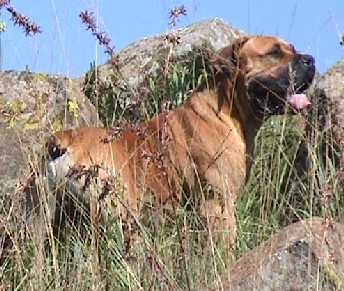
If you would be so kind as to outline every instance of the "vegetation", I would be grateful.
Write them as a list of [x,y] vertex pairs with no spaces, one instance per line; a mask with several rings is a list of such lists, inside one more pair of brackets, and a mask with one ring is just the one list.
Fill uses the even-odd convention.
[[[12,232],[14,245],[0,269],[0,275],[2,288],[16,289],[49,290],[61,289],[82,290],[97,288],[111,290],[194,290],[208,285],[223,273],[229,262],[224,255],[221,245],[214,245],[207,239],[206,230],[200,218],[184,205],[175,211],[166,212],[158,225],[154,222],[155,212],[149,208],[138,226],[139,239],[130,254],[126,253],[120,221],[110,213],[107,213],[100,245],[100,264],[97,263],[97,257],[92,240],[92,229],[86,225],[77,229],[73,226],[66,230],[63,239],[50,236],[44,247],[34,244],[33,240],[23,239],[20,233]],[[330,138],[322,139],[327,133],[318,129],[314,123],[308,124],[311,130],[306,139],[301,125],[311,122],[303,116],[284,116],[271,118],[262,128],[257,139],[256,156],[249,179],[237,204],[237,212],[239,235],[235,252],[236,257],[257,245],[282,227],[294,221],[316,215],[324,216],[343,221],[343,217],[339,210],[343,207],[343,190],[340,186],[333,156],[325,154],[334,150]],[[147,79],[147,94],[138,107],[137,120],[147,119],[161,110],[161,95],[173,106],[182,103],[205,75],[205,71],[195,57],[190,63],[174,63],[169,74],[163,82],[160,77]],[[100,116],[107,125],[116,122],[130,115],[127,106],[122,104],[121,92],[115,85],[111,85],[107,94],[99,94],[102,99],[98,100]],[[309,149],[309,168],[306,173],[299,172],[295,165],[302,156],[298,156],[300,146],[305,142]],[[86,91],[93,102],[96,95],[89,87]],[[45,187],[39,187],[40,195],[47,197]],[[92,66],[89,75],[95,70]]]
[[[177,210],[165,212],[157,224],[155,220],[156,213],[148,206],[137,226],[138,240],[128,254],[123,238],[121,221],[110,212],[106,213],[98,254],[93,239],[93,230],[85,220],[69,225],[61,236],[53,237],[49,218],[43,221],[49,237],[44,245],[38,245],[24,234],[27,221],[20,215],[7,214],[10,219],[3,224],[6,232],[10,233],[13,244],[0,267],[0,290],[87,290],[91,289],[108,290],[197,290],[209,285],[224,272],[230,261],[224,254],[222,246],[213,244],[208,238],[202,219],[186,205],[181,205]],[[336,149],[332,141],[330,131],[317,125],[317,114],[313,112],[310,116],[282,116],[269,119],[261,130],[257,138],[256,155],[249,178],[236,205],[239,235],[235,250],[235,258],[258,245],[282,227],[295,221],[317,215],[343,222],[343,190],[336,164]],[[168,110],[182,103],[206,76],[206,58],[201,54],[195,54],[188,62],[178,61],[171,63],[168,74],[146,79],[138,101],[129,89],[118,86],[120,77],[115,74],[105,83],[98,83],[95,65],[91,66],[84,85],[84,92],[98,109],[99,116],[105,125],[111,126],[124,120],[137,121],[147,120],[162,110]],[[48,218],[47,198],[49,194],[45,184],[37,156],[33,155],[32,160],[43,211]],[[14,113],[21,105],[9,104]],[[8,116],[10,123],[15,121],[15,114]],[[311,92],[315,100],[319,97],[317,92]],[[303,153],[306,144],[309,155]],[[309,163],[307,168],[301,167],[305,162]],[[303,134],[306,126],[307,134]]]

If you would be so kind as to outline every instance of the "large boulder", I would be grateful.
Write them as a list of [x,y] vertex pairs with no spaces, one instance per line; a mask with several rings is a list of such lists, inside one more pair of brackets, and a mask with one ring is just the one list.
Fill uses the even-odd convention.
[[6,194],[10,195],[16,184],[19,178],[25,171],[30,158],[30,153],[41,150],[43,141],[47,134],[52,131],[68,127],[91,124],[96,124],[98,117],[94,107],[85,96],[82,92],[79,82],[65,77],[28,72],[5,71],[0,73],[0,160],[1,164],[0,175],[0,201],[3,201],[2,196]]
[[[236,38],[240,36],[242,32],[230,26],[220,19],[216,18],[212,20],[202,21],[183,28],[161,34],[151,37],[146,37],[129,45],[118,53],[118,67],[121,73],[121,76],[131,88],[138,88],[147,76],[153,76],[161,72],[162,61],[168,57],[171,59],[183,59],[188,57],[192,52],[201,48],[206,48],[212,51],[219,50],[232,42]],[[98,67],[100,80],[105,78],[115,70],[115,65],[110,61],[105,64]]]
[[308,111],[307,116],[307,120],[305,128],[306,142],[301,143],[299,154],[296,159],[298,163],[297,167],[300,173],[304,173],[308,170],[309,162],[313,159],[309,159],[309,151],[317,151],[325,165],[334,162],[337,172],[337,176],[340,177],[341,185],[344,185],[344,95],[344,58],[343,58],[321,75],[317,74],[312,87],[309,91],[312,99],[312,105]]
[[[170,97],[167,91],[168,83],[167,79],[175,73],[179,74],[185,69],[189,72],[194,71],[194,81],[198,79],[203,70],[207,67],[206,63],[213,52],[230,44],[236,38],[243,34],[219,19],[214,19],[196,23],[187,27],[167,32],[151,37],[147,37],[129,45],[118,53],[116,57],[97,67],[93,66],[81,80],[84,82],[85,93],[93,103],[97,106],[101,120],[110,127],[114,120],[125,119],[133,121],[149,118],[156,114],[157,110],[169,97],[172,104],[177,105],[184,101],[184,97],[178,98],[172,93]],[[152,93],[152,82],[154,88],[160,91],[156,94]],[[183,85],[186,91],[194,89],[189,87]],[[155,110],[146,109],[153,106]],[[179,65],[178,70],[174,65]],[[155,96],[159,96],[157,101]]]
[[343,99],[344,93],[344,57],[343,59],[339,61],[333,66],[324,73],[319,81],[319,85],[324,89],[326,94],[332,99],[333,97],[334,101],[336,101],[338,97],[339,98]]
[[336,64],[327,71],[321,78],[319,82],[319,86],[324,92],[326,96],[330,102],[330,107],[331,127],[338,145],[339,145],[343,155],[344,153],[344,58]]
[[307,220],[292,224],[281,230],[260,246],[244,254],[233,266],[225,279],[218,283],[208,290],[229,290],[233,291],[260,290],[268,291],[277,290],[291,291],[302,290],[341,290],[344,286],[344,225],[332,222],[330,220],[321,218],[312,218]]

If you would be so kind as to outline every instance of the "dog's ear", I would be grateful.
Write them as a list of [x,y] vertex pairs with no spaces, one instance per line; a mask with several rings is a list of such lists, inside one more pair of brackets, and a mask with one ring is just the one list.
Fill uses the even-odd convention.
[[213,57],[210,61],[210,67],[211,71],[216,78],[223,77],[227,78],[232,76],[232,75],[236,70],[239,64],[239,59],[240,49],[248,40],[250,36],[243,36],[233,41],[231,45],[225,47],[216,53],[215,53]]

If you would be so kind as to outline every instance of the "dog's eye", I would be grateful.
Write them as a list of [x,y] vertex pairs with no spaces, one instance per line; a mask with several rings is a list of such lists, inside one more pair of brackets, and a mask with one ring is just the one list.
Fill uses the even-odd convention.
[[280,56],[282,52],[281,47],[278,45],[274,45],[266,54],[267,56],[271,56],[276,57]]

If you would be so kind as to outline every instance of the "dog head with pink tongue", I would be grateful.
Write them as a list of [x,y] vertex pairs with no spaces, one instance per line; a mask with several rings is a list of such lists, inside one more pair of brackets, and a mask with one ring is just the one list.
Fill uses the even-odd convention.
[[[265,73],[257,72],[251,74],[246,80],[247,91],[255,112],[258,112],[264,119],[272,115],[283,114],[288,107],[297,112],[307,108],[312,104],[305,94],[305,92],[309,87],[313,80],[316,71],[314,58],[310,55],[301,53],[295,49],[292,45],[286,43],[282,46],[279,46],[268,52],[270,58],[266,61],[271,63],[271,69]],[[284,54],[284,47],[288,47],[288,55]],[[289,61],[285,62],[287,57]],[[282,65],[277,66],[279,63]]]

